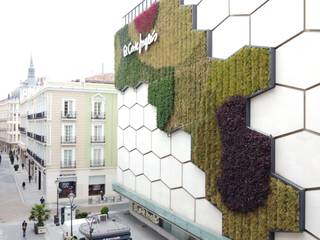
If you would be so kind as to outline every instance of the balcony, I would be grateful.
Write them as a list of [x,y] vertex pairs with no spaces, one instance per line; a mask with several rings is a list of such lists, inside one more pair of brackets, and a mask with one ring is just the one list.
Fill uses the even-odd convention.
[[90,164],[90,167],[93,168],[105,167],[105,160],[92,160]]
[[62,169],[71,169],[76,168],[76,162],[68,162],[64,163],[66,162],[61,162],[60,167]]
[[33,133],[29,132],[27,132],[27,136],[31,138],[33,138]]
[[45,136],[37,135],[38,134],[33,134],[33,138],[38,141],[44,143],[46,143]]
[[29,149],[27,149],[27,152],[29,155],[30,156],[39,164],[44,167],[45,167],[45,160],[40,158],[40,157]]
[[76,137],[74,136],[62,136],[61,139],[61,144],[76,144]]
[[92,136],[91,139],[91,143],[105,143],[105,137],[103,136]]
[[19,127],[19,130],[21,134],[26,134],[26,129],[22,127]]
[[63,112],[65,111],[61,112],[61,118],[64,119],[76,119],[77,115],[76,112]]
[[105,113],[98,113],[92,112],[91,115],[91,119],[105,119]]
[[34,115],[33,114],[29,114],[28,116],[27,114],[27,119],[32,120],[30,119],[34,119]]
[[44,111],[42,112],[41,112],[34,114],[34,119],[45,119],[47,116],[46,112]]

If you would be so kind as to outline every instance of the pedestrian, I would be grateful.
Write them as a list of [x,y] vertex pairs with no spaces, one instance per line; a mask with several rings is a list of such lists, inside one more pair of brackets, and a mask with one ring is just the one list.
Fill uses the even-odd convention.
[[25,185],[26,185],[24,181],[23,180],[22,185],[22,186],[25,191]]
[[32,177],[30,174],[29,177],[28,175],[29,183],[31,183]]
[[101,200],[105,199],[104,198],[104,194],[102,190],[100,192]]
[[0,163],[1,165],[2,158],[1,154],[0,157]]
[[43,195],[40,200],[40,202],[43,206],[45,202],[45,198],[44,200]]
[[26,235],[27,223],[25,220],[24,220],[22,224],[23,237],[27,236]]

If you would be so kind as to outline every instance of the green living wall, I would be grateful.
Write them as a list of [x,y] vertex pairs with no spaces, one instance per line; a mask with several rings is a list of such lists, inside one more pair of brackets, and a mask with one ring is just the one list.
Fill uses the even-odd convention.
[[269,193],[263,205],[253,211],[242,213],[233,211],[226,207],[217,188],[217,179],[221,171],[222,144],[216,117],[217,110],[232,96],[249,96],[258,91],[269,88],[270,77],[269,66],[271,59],[270,50],[266,48],[245,47],[225,61],[219,60],[210,60],[207,56],[207,47],[206,32],[192,30],[192,8],[187,6],[180,6],[179,0],[160,0],[159,9],[154,28],[159,34],[159,40],[151,46],[148,51],[141,54],[135,53],[124,58],[122,54],[122,47],[130,41],[139,41],[139,35],[133,22],[125,26],[116,33],[115,40],[115,61],[116,87],[123,91],[127,86],[134,87],[141,82],[149,82],[149,102],[157,108],[158,127],[169,133],[178,128],[182,128],[192,135],[192,161],[206,173],[206,198],[223,213],[223,234],[232,239],[249,239],[256,240],[268,239],[269,233],[276,231],[299,231],[299,192],[291,186],[275,178],[270,176],[269,187]]

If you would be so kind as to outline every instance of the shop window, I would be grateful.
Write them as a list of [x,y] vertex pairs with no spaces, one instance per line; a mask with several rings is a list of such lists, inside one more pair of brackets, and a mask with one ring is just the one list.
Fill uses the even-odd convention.
[[61,182],[59,183],[59,187],[61,190],[61,192],[59,194],[59,198],[68,198],[68,195],[72,192],[76,195],[76,182],[74,181],[71,181],[67,182]]
[[105,192],[105,184],[91,184],[93,185],[89,185],[89,190],[88,195],[91,196],[100,195],[102,190],[104,196]]

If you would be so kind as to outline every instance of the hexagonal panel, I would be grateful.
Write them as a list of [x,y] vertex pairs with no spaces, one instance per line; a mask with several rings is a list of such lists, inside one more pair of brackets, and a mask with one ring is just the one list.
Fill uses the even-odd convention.
[[121,91],[117,91],[117,102],[118,110],[122,105],[123,107],[123,95]]
[[137,148],[141,153],[145,154],[151,151],[151,131],[144,127],[137,131]]
[[118,166],[117,168],[117,182],[121,184],[123,184],[123,172]]
[[128,188],[134,191],[135,191],[135,176],[130,170],[126,170],[128,171],[123,172],[123,185]]
[[270,0],[264,5],[254,13],[251,16],[251,44],[257,46],[264,46],[275,47],[279,45],[292,37],[296,34],[303,30],[303,12],[303,0]]
[[181,130],[180,130],[176,132],[174,132],[171,136],[171,151],[172,155],[180,161],[182,162],[186,162],[191,160],[191,135]]
[[190,219],[190,220],[194,221],[194,215],[195,207],[194,209],[195,203],[195,199],[183,189],[181,188],[179,189],[171,190],[171,209],[176,212],[185,217]]
[[307,191],[306,194],[306,221],[305,228],[313,234],[319,238],[320,236],[319,220],[320,218],[320,190],[316,190],[314,191]]
[[230,0],[230,13],[231,15],[236,14],[250,14],[268,0]]
[[309,29],[320,29],[320,18],[318,9],[320,9],[320,1],[318,0],[306,0],[306,28]]
[[283,84],[300,88],[306,88],[314,85],[320,82],[320,70],[319,66],[318,59],[320,52],[320,48],[319,44],[320,38],[320,34],[317,32],[306,32],[293,39],[276,50],[276,79],[277,83]]
[[118,148],[122,147],[123,145],[123,131],[122,129],[118,127],[117,130],[117,144]]
[[181,163],[171,156],[161,159],[161,180],[171,188],[176,188],[181,186],[182,184],[182,167]]
[[129,167],[129,153],[126,149],[122,147],[122,148],[119,149],[118,154],[118,166],[123,170],[127,170]]
[[123,133],[124,137],[124,145],[129,151],[133,150],[136,146],[136,134],[135,130],[130,127],[128,128],[126,128]]
[[208,29],[212,29],[214,28],[222,21],[227,17],[228,17],[229,12],[228,5],[228,0],[204,0],[198,4],[197,9],[197,29],[207,30]]
[[183,188],[184,188],[191,194],[196,198],[201,198],[205,197],[205,173],[200,169],[192,163],[191,162],[189,163],[183,164]]
[[132,127],[137,130],[143,126],[143,108],[139,105],[135,104],[130,110],[130,123],[131,127]]
[[319,112],[320,94],[320,86],[315,88],[314,88],[306,92],[306,128],[320,133],[320,116]]
[[284,87],[276,86],[275,88],[260,95],[251,99],[251,111],[250,115],[251,119],[251,127],[259,131],[276,136],[280,135],[297,130],[303,128],[304,110],[304,100],[303,93],[304,92]]
[[124,105],[128,107],[129,108],[131,108],[135,103],[136,105],[136,93],[134,89],[133,88],[129,88],[125,90],[124,95]]
[[136,192],[140,194],[149,199],[151,198],[151,182],[143,175],[136,177]]
[[274,239],[277,240],[318,240],[306,232],[300,233],[292,233],[284,232],[280,233],[276,232],[275,235]]
[[132,172],[136,175],[138,175],[143,173],[143,155],[139,152],[137,150],[133,150],[135,151],[130,152],[130,161],[129,166]]
[[229,57],[243,47],[249,44],[249,16],[236,16],[234,17],[230,17],[219,26],[212,32],[212,56],[215,58],[225,59]]
[[276,166],[276,172],[282,176],[301,186],[305,188],[320,187],[320,156],[319,152],[320,146],[320,137],[314,134],[307,132],[300,132],[298,133],[277,139],[276,140],[276,150],[275,154]]
[[151,153],[146,154],[144,157],[144,174],[152,181],[154,181],[160,179],[160,160],[156,155],[151,152]]
[[142,84],[136,89],[137,99],[137,103],[141,105],[142,106],[146,106],[148,103],[148,85],[146,84]]
[[159,129],[158,129],[152,132],[152,151],[156,154],[161,158],[170,154],[170,137],[164,132]]
[[119,109],[118,114],[118,124],[120,128],[124,129],[129,126],[129,120],[130,118],[129,113],[129,109],[127,107],[123,106]]
[[199,224],[204,226],[217,233],[222,234],[222,212],[218,210],[215,206],[205,199],[198,199],[200,200],[196,200],[196,222]]
[[145,107],[144,108],[144,124],[147,128],[151,130],[155,130],[157,127],[157,112],[155,107],[149,104]]
[[165,207],[169,208],[170,206],[170,191],[168,187],[160,181],[156,181],[158,182],[152,182],[151,185],[151,199],[157,203]]

